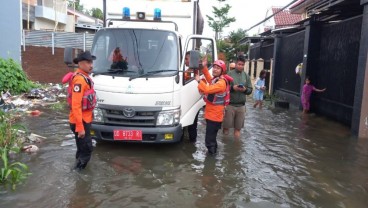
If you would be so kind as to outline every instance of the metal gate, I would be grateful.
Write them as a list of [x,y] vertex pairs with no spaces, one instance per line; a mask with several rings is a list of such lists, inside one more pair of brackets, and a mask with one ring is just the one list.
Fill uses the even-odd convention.
[[321,32],[320,54],[318,68],[313,73],[313,80],[317,87],[326,87],[327,91],[320,98],[316,100],[315,105],[318,105],[318,109],[321,113],[332,116],[346,124],[350,124],[353,110],[355,90],[358,62],[361,33],[362,17],[357,17],[333,24],[323,25]]
[[304,30],[297,33],[292,34],[281,38],[281,49],[279,53],[278,67],[275,70],[275,89],[287,92],[291,94],[298,95],[300,94],[300,84],[301,80],[300,76],[295,73],[295,69],[298,64],[303,62],[303,54],[304,46],[305,32]]

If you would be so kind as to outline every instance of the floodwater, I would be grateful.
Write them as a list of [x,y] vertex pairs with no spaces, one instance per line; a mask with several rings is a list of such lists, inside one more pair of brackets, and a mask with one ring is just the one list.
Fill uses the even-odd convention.
[[41,116],[24,118],[25,125],[34,133],[47,137],[39,146],[41,151],[33,154],[22,154],[22,161],[29,165],[32,175],[14,191],[0,191],[0,207],[75,207],[79,208],[90,207],[241,207],[267,208],[280,207],[328,207],[364,208],[368,206],[368,141],[351,138],[348,127],[322,117],[311,114],[303,118],[298,109],[277,109],[269,106],[261,110],[252,108],[252,103],[247,103],[246,123],[240,139],[235,139],[231,136],[224,136],[219,132],[218,139],[219,145],[217,157],[207,156],[204,141],[205,128],[203,118],[200,114],[198,143],[192,144],[186,140],[178,144],[166,145],[97,144],[94,150],[92,159],[85,170],[79,173],[71,170],[74,163],[75,145],[71,137],[66,114],[45,109]]

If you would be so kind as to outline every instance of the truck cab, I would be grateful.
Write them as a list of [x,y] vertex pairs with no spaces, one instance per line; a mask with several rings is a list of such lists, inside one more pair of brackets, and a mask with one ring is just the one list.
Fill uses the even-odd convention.
[[[206,55],[210,64],[217,56],[215,39],[198,35],[190,35],[184,38],[179,31],[180,25],[176,24],[175,20],[165,21],[154,14],[154,19],[134,19],[123,16],[119,19],[110,19],[107,28],[100,29],[95,35],[92,46],[91,53],[97,57],[93,64],[93,70],[92,77],[97,96],[97,107],[93,110],[94,117],[91,134],[96,141],[108,141],[154,143],[170,143],[179,142],[182,138],[184,127],[193,124],[195,117],[205,104],[197,88],[198,84],[194,78],[194,73],[188,70],[184,60],[185,54],[189,51],[202,57]],[[198,64],[198,58],[194,64],[195,57],[193,54],[190,66],[196,68]],[[200,75],[201,70],[197,69]]]

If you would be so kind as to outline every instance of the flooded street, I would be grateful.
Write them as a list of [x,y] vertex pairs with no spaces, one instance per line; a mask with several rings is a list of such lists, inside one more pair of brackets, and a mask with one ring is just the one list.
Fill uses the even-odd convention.
[[231,136],[224,136],[219,131],[218,140],[219,144],[218,153],[215,157],[207,156],[204,141],[205,125],[201,114],[199,120],[198,141],[194,145],[186,140],[178,144],[170,145],[142,145],[106,143],[96,145],[91,161],[85,170],[79,173],[72,170],[76,148],[70,132],[66,114],[45,109],[41,116],[24,118],[25,125],[32,132],[48,138],[38,145],[41,151],[33,154],[22,154],[22,161],[29,165],[32,175],[13,192],[0,193],[0,207],[175,207],[254,207],[258,208],[283,207],[331,207],[362,208],[368,206],[368,141],[351,138],[349,128],[333,121],[312,114],[305,118],[301,117],[300,111],[296,109],[289,110],[266,107],[262,110],[252,108],[252,103],[247,103],[246,123],[240,139],[235,139]]

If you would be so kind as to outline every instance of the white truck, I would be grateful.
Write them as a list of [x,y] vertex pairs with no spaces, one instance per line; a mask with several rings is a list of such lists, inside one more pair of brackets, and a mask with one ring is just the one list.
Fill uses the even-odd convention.
[[[163,1],[125,0],[120,2],[119,6],[107,5],[108,12],[106,22],[107,27],[99,30],[95,35],[91,51],[97,58],[93,64],[93,72],[92,77],[97,95],[97,106],[94,111],[94,120],[92,126],[92,136],[97,141],[117,141],[149,143],[172,143],[181,141],[184,127],[192,124],[197,114],[205,104],[197,88],[198,84],[195,80],[193,73],[185,76],[187,66],[185,66],[184,58],[186,51],[197,51],[190,54],[206,54],[209,58],[209,63],[218,57],[215,39],[198,35],[198,26],[197,22],[199,9],[197,0],[188,1],[169,0]],[[195,58],[191,58],[191,66],[198,67],[198,60],[194,63]],[[110,10],[118,7],[119,13]],[[181,33],[188,34],[183,37]]]

